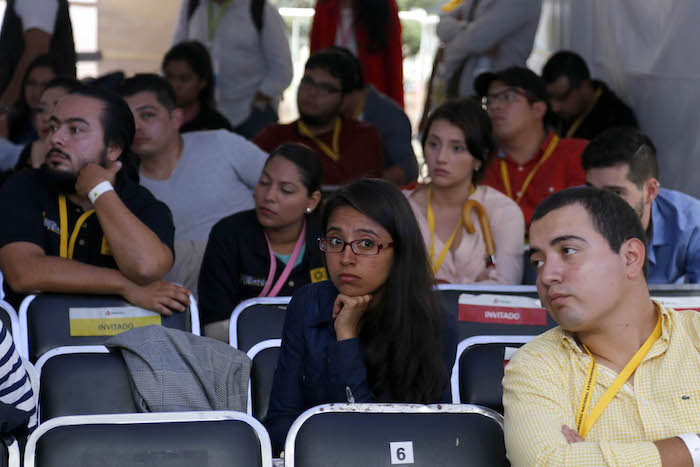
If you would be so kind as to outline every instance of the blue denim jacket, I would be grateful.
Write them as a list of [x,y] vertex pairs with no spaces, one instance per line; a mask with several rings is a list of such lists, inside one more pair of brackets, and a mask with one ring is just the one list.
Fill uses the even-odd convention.
[[[338,291],[329,280],[305,286],[296,293],[287,309],[278,364],[274,377],[266,423],[273,445],[273,451],[277,453],[283,449],[287,433],[294,420],[307,409],[320,404],[336,402],[390,402],[386,395],[373,395],[370,391],[361,347],[357,338],[337,341],[331,313]],[[443,355],[447,376],[441,402],[450,402],[449,379],[455,359],[458,336],[455,318],[447,313],[443,313]]]

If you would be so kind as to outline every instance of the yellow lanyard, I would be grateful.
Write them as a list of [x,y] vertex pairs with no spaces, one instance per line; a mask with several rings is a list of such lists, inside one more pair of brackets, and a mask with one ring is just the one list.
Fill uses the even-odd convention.
[[336,162],[340,159],[339,140],[342,126],[341,119],[337,117],[334,128],[332,139],[332,147],[330,147],[315,136],[313,134],[305,124],[300,121],[298,123],[298,128],[301,134],[313,140],[326,155]]
[[513,195],[506,163],[502,158],[500,161],[500,169],[506,193],[510,198],[515,200],[515,203],[519,205],[534,176],[539,169],[550,157],[553,153],[559,141],[559,137],[554,134],[544,154],[525,180],[516,198]]
[[462,4],[463,0],[451,0],[441,8],[442,11],[448,13],[450,12]]
[[[430,235],[429,257],[432,265],[434,274],[436,274],[450,249],[462,224],[462,218],[461,216],[452,234],[440,253],[436,262],[434,259],[434,242],[435,220],[431,202],[432,190],[429,185],[427,196],[427,219],[429,227]],[[474,193],[475,189],[472,185],[469,196]]]
[[588,371],[586,382],[579,406],[578,414],[576,418],[577,430],[581,437],[585,438],[587,434],[610,402],[615,396],[637,368],[658,338],[661,336],[662,331],[661,314],[659,313],[657,324],[654,330],[647,340],[623,369],[613,383],[606,391],[585,419],[583,415],[587,412],[592,392],[597,376],[597,365],[589,349],[584,344],[583,346],[591,359]]
[[68,239],[68,229],[67,208],[66,197],[62,193],[59,197],[59,211],[60,233],[60,257],[68,259],[72,259],[75,245],[80,229],[90,215],[94,214],[94,209],[84,212],[78,219],[70,236],[70,242]]
[[227,0],[222,3],[214,16],[214,1],[210,0],[208,4],[208,36],[210,41],[213,41],[216,31],[221,20],[226,11],[231,4],[233,0]]
[[567,132],[566,138],[571,138],[585,119],[590,113],[593,109],[597,103],[602,94],[602,88],[599,88],[596,92],[593,100],[591,104],[586,111],[586,112],[576,119]]

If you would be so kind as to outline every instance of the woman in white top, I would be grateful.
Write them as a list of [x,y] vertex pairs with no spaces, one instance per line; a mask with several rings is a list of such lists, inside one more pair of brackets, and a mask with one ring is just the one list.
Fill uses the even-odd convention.
[[429,173],[429,182],[404,191],[417,218],[438,281],[461,284],[479,282],[519,284],[522,278],[525,222],[520,208],[507,196],[478,182],[485,173],[494,152],[490,119],[478,102],[469,99],[446,102],[430,115],[422,139],[423,150]]

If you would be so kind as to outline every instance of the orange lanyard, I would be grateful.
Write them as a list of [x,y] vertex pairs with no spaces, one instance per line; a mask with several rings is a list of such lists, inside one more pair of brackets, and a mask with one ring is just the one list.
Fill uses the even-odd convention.
[[559,136],[554,135],[543,155],[533,169],[528,175],[523,184],[520,190],[517,194],[517,198],[513,196],[512,189],[510,183],[507,166],[505,160],[501,159],[500,162],[500,169],[507,196],[514,200],[519,205],[534,176],[540,168],[552,155],[559,141]]
[[342,124],[340,118],[337,118],[334,127],[332,139],[332,147],[329,146],[315,136],[307,126],[299,120],[298,124],[298,128],[301,134],[309,138],[316,143],[323,152],[331,159],[336,162],[340,159],[339,140]]
[[571,138],[575,133],[585,119],[590,113],[593,109],[597,103],[602,94],[602,88],[599,88],[596,92],[593,100],[591,104],[585,112],[580,117],[576,119],[567,132],[565,138]]
[[656,341],[662,334],[661,314],[659,312],[659,317],[655,329],[646,341],[619,374],[612,384],[606,391],[585,419],[584,416],[587,411],[590,401],[592,392],[597,376],[597,365],[589,349],[583,343],[583,346],[591,359],[586,380],[579,407],[576,419],[578,433],[584,439],[588,433],[610,402],[637,368]]

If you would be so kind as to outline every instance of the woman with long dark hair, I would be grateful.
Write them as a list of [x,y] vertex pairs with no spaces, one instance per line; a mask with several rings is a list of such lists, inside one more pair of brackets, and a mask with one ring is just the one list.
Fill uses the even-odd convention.
[[39,100],[42,92],[47,83],[58,76],[61,67],[57,58],[48,54],[38,56],[29,64],[22,83],[22,92],[19,101],[8,117],[8,140],[18,144],[28,144],[37,138],[37,132],[33,125],[34,114],[39,110]]
[[172,47],[165,55],[161,67],[164,75],[171,85],[175,94],[177,106],[183,110],[185,120],[180,129],[181,133],[192,131],[224,129],[232,131],[232,126],[226,118],[216,110],[214,99],[213,68],[211,58],[208,51],[204,45],[197,41],[183,41]]
[[335,45],[343,47],[351,51],[362,63],[365,81],[382,93],[388,95],[403,108],[403,81],[401,27],[398,15],[398,8],[395,0],[317,0],[310,36],[310,53]]
[[287,310],[278,365],[275,374],[266,423],[277,453],[281,450],[288,430],[295,418],[309,407],[328,402],[397,402],[432,403],[449,400],[449,377],[455,358],[457,335],[454,317],[441,312],[437,296],[433,289],[434,281],[418,226],[407,201],[398,188],[388,182],[379,180],[363,180],[338,190],[325,206],[322,221],[323,236],[319,240],[319,247],[325,254],[330,280],[307,286],[295,294]]
[[428,182],[404,192],[418,221],[430,258],[434,273],[439,281],[461,284],[479,282],[519,284],[522,280],[525,223],[522,212],[515,202],[500,192],[480,183],[490,163],[494,149],[490,119],[479,103],[471,98],[445,102],[430,115],[421,141],[429,174]]
[[262,171],[254,192],[255,209],[237,213],[221,220],[212,228],[204,255],[198,282],[200,316],[204,326],[205,335],[223,340],[228,338],[228,319],[236,305],[246,299],[256,297],[288,296],[318,276],[326,277],[321,251],[317,249],[317,238],[321,234],[320,223],[316,210],[321,198],[322,167],[318,155],[306,146],[291,143],[283,145],[272,151]]

